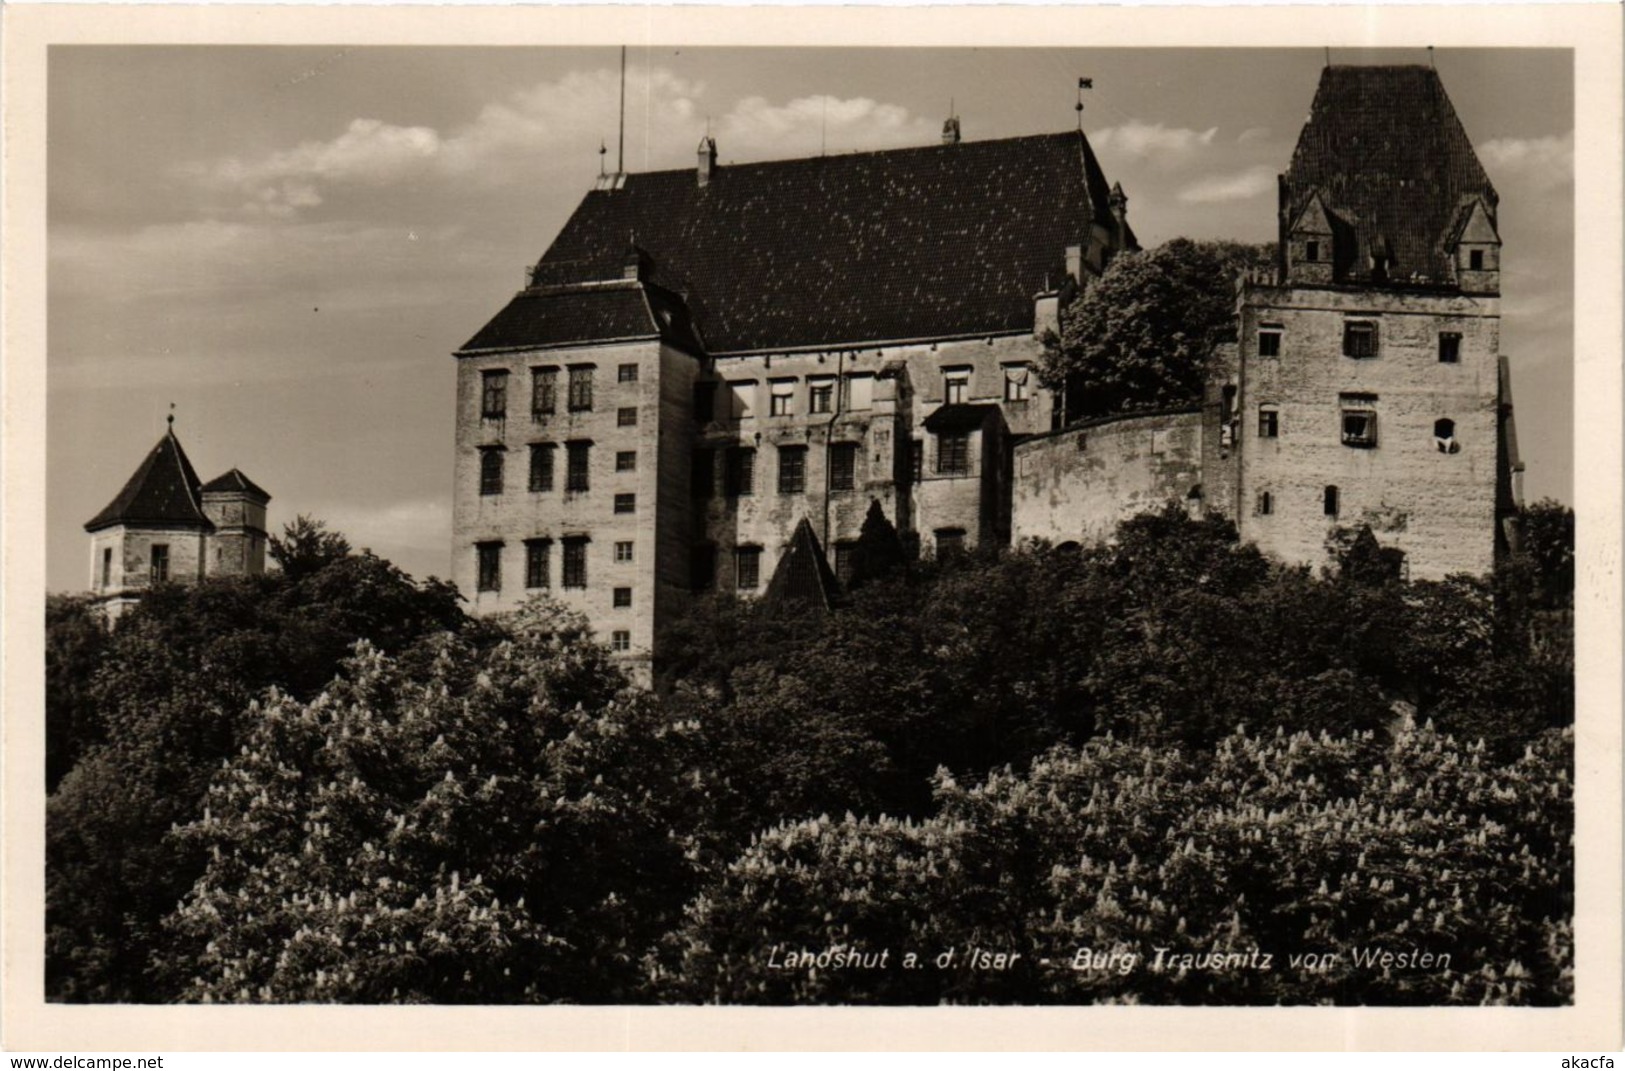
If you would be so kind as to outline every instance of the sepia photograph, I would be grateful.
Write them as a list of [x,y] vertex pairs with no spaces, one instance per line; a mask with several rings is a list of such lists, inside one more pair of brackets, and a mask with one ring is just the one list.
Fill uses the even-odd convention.
[[1616,531],[1617,487],[1592,519],[1577,462],[1577,108],[1586,108],[1572,47],[1365,43],[1160,46],[661,43],[641,35],[570,44],[336,43],[53,42],[45,54],[42,268],[42,767],[20,771],[39,817],[38,998],[48,1005],[1474,1008],[1573,1009],[1577,999],[1577,534]]

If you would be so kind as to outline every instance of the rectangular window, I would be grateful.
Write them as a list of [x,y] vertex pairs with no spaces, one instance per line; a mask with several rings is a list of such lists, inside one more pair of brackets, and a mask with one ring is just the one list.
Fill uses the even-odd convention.
[[1280,325],[1266,324],[1261,326],[1258,333],[1258,353],[1259,357],[1275,358],[1280,356],[1283,331]]
[[1372,410],[1344,408],[1341,414],[1341,441],[1346,446],[1358,448],[1374,448],[1377,444],[1377,414]]
[[1332,517],[1338,516],[1340,509],[1340,495],[1339,488],[1335,485],[1328,485],[1324,488],[1323,497],[1323,510],[1325,516]]
[[1261,516],[1267,516],[1272,514],[1273,510],[1273,497],[1271,492],[1267,491],[1263,491],[1258,494],[1256,501],[1256,513]]
[[949,556],[963,551],[965,546],[965,530],[960,528],[947,528],[935,530],[936,552],[939,557]]
[[1258,434],[1260,438],[1277,438],[1279,433],[1279,413],[1277,407],[1270,405],[1261,405],[1258,414]]
[[593,407],[593,381],[594,367],[572,367],[568,371],[568,409],[573,412],[591,411]]
[[910,445],[910,458],[912,483],[918,484],[923,481],[925,455],[924,442],[920,439],[912,439]]
[[968,475],[970,471],[969,432],[946,432],[938,435],[938,454],[937,473],[945,475]]
[[736,421],[749,418],[754,415],[756,386],[754,380],[729,384],[731,399],[731,418]]
[[639,366],[635,363],[623,363],[618,366],[618,372],[617,377],[619,383],[634,383],[638,382],[639,376]]
[[693,388],[693,408],[696,421],[703,423],[709,423],[715,419],[716,382],[701,382],[695,384]]
[[944,399],[946,404],[960,404],[969,402],[970,370],[949,370],[944,373]]
[[1469,256],[1469,266],[1471,271],[1482,271],[1484,268],[1484,254],[1483,250],[1471,250]]
[[778,480],[778,491],[782,494],[799,494],[805,492],[806,462],[807,448],[803,446],[780,446],[778,452],[779,465]]
[[870,373],[855,373],[847,376],[843,383],[845,396],[842,408],[846,412],[866,411],[872,408],[874,376]]
[[567,470],[565,490],[569,492],[585,492],[589,490],[590,442],[572,442],[567,444]]
[[495,592],[500,590],[501,582],[501,553],[502,545],[499,541],[476,544],[477,558],[477,591],[482,592]]
[[537,443],[530,445],[528,488],[530,492],[546,492],[554,490],[554,464],[556,445],[552,443]]
[[633,450],[616,452],[615,472],[631,472],[637,469],[637,452]]
[[507,406],[507,390],[508,372],[504,370],[496,370],[482,372],[482,391],[481,414],[483,419],[505,419]]
[[613,608],[629,608],[632,604],[632,589],[629,587],[617,587],[613,589],[612,598],[612,602]]
[[587,551],[588,539],[577,537],[563,539],[562,586],[567,589],[580,589],[587,587]]
[[614,630],[612,633],[612,651],[619,653],[629,652],[631,645],[631,633],[627,630]]
[[614,545],[614,560],[618,563],[625,563],[634,561],[634,541],[617,541]]
[[622,407],[617,409],[617,427],[632,427],[637,425],[638,421],[638,411],[636,407]]
[[1004,371],[1004,401],[1009,402],[1021,402],[1029,400],[1030,382],[1030,369],[1025,365],[1018,366],[1005,366]]
[[526,589],[547,589],[550,585],[550,559],[551,539],[531,539],[525,541],[526,563]]
[[703,544],[691,548],[691,585],[693,590],[701,592],[710,590],[715,587],[717,556],[717,551],[715,545]]
[[157,584],[167,582],[169,578],[169,548],[167,544],[153,544],[150,548],[150,583]]
[[830,461],[831,466],[830,479],[831,491],[849,491],[854,489],[856,467],[859,445],[854,443],[836,443],[831,446]]
[[1438,359],[1440,363],[1459,363],[1460,354],[1461,334],[1454,332],[1444,332],[1439,335],[1439,342]]
[[756,450],[750,447],[737,447],[729,450],[727,455],[726,486],[726,494],[731,497],[751,496],[754,492],[754,474]]
[[111,572],[113,556],[113,548],[103,548],[101,562],[100,587],[105,589],[111,586]]
[[810,414],[830,414],[833,409],[835,386],[833,379],[809,381],[809,405],[808,410]]
[[849,584],[852,576],[856,550],[856,544],[849,542],[840,542],[835,545],[835,560],[834,565],[837,578],[843,586]]
[[557,370],[548,368],[532,368],[532,395],[531,406],[533,418],[556,413]]
[[1320,246],[1318,240],[1310,240],[1306,242],[1306,261],[1311,262],[1316,262],[1320,259],[1319,256]]
[[1377,324],[1367,321],[1346,321],[1345,326],[1343,344],[1343,354],[1349,357],[1360,359],[1374,358],[1378,355]]
[[761,547],[740,547],[735,550],[736,566],[736,587],[740,590],[755,590],[760,584],[760,565]]
[[691,497],[697,500],[709,499],[713,493],[715,485],[715,450],[701,448],[694,451],[692,456],[690,485]]
[[775,380],[770,383],[770,416],[789,416],[794,414],[794,400],[795,380]]
[[614,495],[613,511],[618,514],[629,514],[636,512],[636,495],[632,493],[618,493]]
[[504,449],[500,447],[481,447],[480,452],[480,492],[482,496],[500,495],[503,489],[504,475]]

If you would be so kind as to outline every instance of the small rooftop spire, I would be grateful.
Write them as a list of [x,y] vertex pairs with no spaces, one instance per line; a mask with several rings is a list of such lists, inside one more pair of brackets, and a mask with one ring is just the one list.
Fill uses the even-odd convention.
[[175,419],[174,411],[175,409],[175,403],[171,402],[169,405],[169,412],[167,418],[167,424],[172,429]]

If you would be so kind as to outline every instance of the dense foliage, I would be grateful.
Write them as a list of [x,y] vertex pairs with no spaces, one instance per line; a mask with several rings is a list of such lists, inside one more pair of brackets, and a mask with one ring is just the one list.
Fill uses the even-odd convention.
[[1181,237],[1147,252],[1121,254],[1061,312],[1059,333],[1052,332],[1045,338],[1045,353],[1038,367],[1040,381],[1052,390],[1064,390],[1067,418],[1080,419],[1132,410],[1168,408],[1199,403],[1208,359],[1216,343],[1233,336],[1237,278],[1247,269],[1267,266],[1272,260],[1271,248],[1226,242],[1195,242]]
[[[1047,548],[912,563],[882,516],[866,533],[865,567],[834,612],[819,615],[712,596],[662,636],[669,658],[653,692],[632,689],[577,619],[542,601],[505,620],[468,621],[447,584],[420,584],[308,524],[295,533],[309,570],[156,591],[101,639],[70,603],[52,608],[53,716],[79,755],[51,797],[48,818],[48,987],[52,999],[463,1002],[710,1000],[1553,1003],[1569,999],[1572,645],[1562,554],[1563,511],[1541,507],[1550,540],[1533,540],[1494,577],[1405,584],[1366,534],[1351,532],[1326,576],[1272,564],[1221,519],[1192,519],[1176,508],[1126,521],[1111,546]],[[1037,963],[1077,952],[1239,951],[1256,947],[1279,958],[1276,971],[1074,971]],[[774,951],[840,949],[892,950],[890,969],[774,967]],[[895,969],[905,951],[934,956],[949,948],[1023,954],[1008,970]],[[1352,948],[1449,953],[1448,970],[1354,965]],[[1343,952],[1322,970],[1288,969],[1288,955]]]

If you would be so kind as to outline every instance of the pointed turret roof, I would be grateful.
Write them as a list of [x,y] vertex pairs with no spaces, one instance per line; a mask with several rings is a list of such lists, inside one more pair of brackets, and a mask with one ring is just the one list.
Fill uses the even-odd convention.
[[212,524],[203,513],[198,502],[199,478],[171,428],[149,453],[116,497],[84,526],[90,532],[120,524],[133,524],[212,529]]
[[780,608],[791,602],[800,602],[819,614],[830,609],[838,592],[838,582],[807,519],[803,517],[795,529],[790,542],[780,559],[764,596],[764,603],[771,608]]
[[1313,195],[1321,194],[1325,207],[1351,227],[1358,247],[1339,271],[1350,281],[1365,281],[1372,273],[1366,257],[1382,237],[1393,262],[1387,267],[1393,278],[1418,277],[1418,281],[1447,282],[1454,278],[1445,241],[1462,203],[1481,199],[1493,217],[1498,198],[1435,70],[1421,66],[1330,66],[1325,69],[1282,185],[1282,210],[1290,221],[1298,218]]
[[200,487],[200,493],[215,492],[243,492],[268,502],[271,496],[247,477],[238,469],[234,467],[225,473]]

